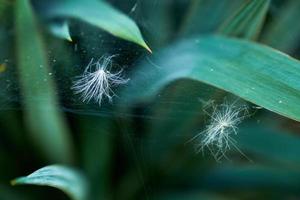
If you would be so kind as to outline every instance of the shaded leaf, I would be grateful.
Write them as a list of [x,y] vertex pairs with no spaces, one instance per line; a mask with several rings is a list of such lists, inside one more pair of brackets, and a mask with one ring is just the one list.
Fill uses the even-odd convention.
[[249,39],[255,39],[258,35],[261,29],[267,13],[269,7],[270,1],[271,0],[252,0],[247,2],[221,25],[219,32],[221,34],[239,37]]
[[240,127],[238,136],[235,137],[238,146],[245,152],[251,152],[251,154],[256,155],[265,159],[269,160],[273,160],[281,162],[285,164],[300,165],[299,150],[300,142],[300,138],[296,135],[290,133],[268,128],[251,123],[247,124]]
[[182,41],[170,47],[166,50],[158,55],[151,64],[146,62],[141,65],[132,76],[132,79],[123,93],[122,100],[131,102],[138,99],[152,97],[158,93],[163,87],[177,80],[186,78],[203,82],[227,91],[267,109],[295,120],[300,120],[300,110],[298,103],[300,99],[299,87],[300,75],[300,62],[282,53],[267,47],[243,40],[231,39],[215,36],[208,37],[200,37]]
[[231,198],[227,198],[223,196],[219,195],[215,194],[217,193],[212,193],[200,191],[197,190],[189,192],[185,191],[179,191],[175,190],[177,191],[171,191],[167,193],[155,196],[155,199],[160,200],[183,200],[181,199],[190,200],[194,200],[198,199],[205,200],[227,200],[231,199],[232,200]]
[[84,167],[86,174],[93,184],[92,184],[90,189],[91,193],[90,199],[108,199],[111,195],[109,187],[111,184],[111,174],[110,172],[112,168],[111,163],[113,156],[113,145],[112,141],[113,133],[113,121],[109,118],[104,118],[99,116],[95,117],[89,116],[80,116],[78,120],[78,128],[81,135],[82,151],[82,163]]
[[17,43],[18,73],[22,90],[23,100],[27,125],[32,137],[49,159],[62,162],[66,162],[70,161],[72,157],[70,135],[64,119],[58,108],[58,101],[55,92],[54,82],[50,73],[41,39],[34,21],[35,20],[28,0],[17,0],[16,19]]
[[270,24],[266,27],[266,31],[262,38],[262,42],[263,42],[273,47],[282,51],[290,53],[295,50],[299,46],[300,36],[300,26],[295,24],[298,24],[298,20],[300,17],[300,0],[290,0],[288,1],[284,1],[284,5],[282,9],[280,9],[280,13],[276,16],[274,18]]
[[53,165],[51,166],[47,166],[40,169],[27,176],[18,178],[12,181],[12,185],[19,185],[28,184],[35,185],[48,186],[56,188],[61,190],[71,197],[74,200],[87,200],[88,187],[87,182],[83,175],[77,171],[71,168],[65,166],[57,165]]
[[248,0],[221,0],[223,1],[215,0],[192,0],[190,6],[185,18],[180,32],[184,35],[192,35],[202,33],[209,33],[217,31],[218,27],[226,20],[239,8]]
[[275,188],[280,191],[283,192],[289,189],[292,190],[299,190],[299,179],[300,175],[299,171],[282,169],[278,167],[256,164],[248,164],[244,165],[223,165],[217,166],[205,174],[200,180],[202,186],[210,188],[218,189],[255,189],[274,190]]

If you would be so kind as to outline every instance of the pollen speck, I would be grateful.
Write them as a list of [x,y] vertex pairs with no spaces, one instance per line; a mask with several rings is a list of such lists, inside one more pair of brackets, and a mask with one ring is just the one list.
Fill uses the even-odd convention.
[[6,64],[0,64],[0,73],[5,72],[6,68]]

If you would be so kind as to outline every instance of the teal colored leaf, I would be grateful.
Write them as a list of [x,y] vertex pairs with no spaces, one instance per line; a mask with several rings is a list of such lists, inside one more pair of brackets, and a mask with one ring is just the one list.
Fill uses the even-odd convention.
[[48,9],[46,9],[44,15],[49,18],[73,18],[78,19],[91,24],[100,28],[110,33],[115,36],[138,44],[146,49],[151,52],[150,48],[146,44],[137,25],[128,17],[115,9],[107,3],[103,1],[93,0],[84,1],[82,0],[65,0],[61,1],[54,1],[50,3]]
[[68,23],[65,21],[63,22],[61,22],[57,23],[59,22],[51,23],[49,26],[49,28],[52,34],[60,38],[65,39],[71,42],[72,42],[72,39],[70,35],[70,32]]
[[261,29],[263,24],[269,7],[270,1],[271,0],[251,0],[253,1],[248,1],[230,17],[221,26],[219,32],[221,34],[239,37],[249,39],[255,39],[258,35]]
[[58,105],[58,100],[55,91],[54,81],[53,81],[47,61],[40,34],[38,32],[30,4],[28,0],[18,0],[16,6],[16,12],[15,20],[17,37],[16,38],[16,44],[18,67],[18,75],[20,79],[21,91],[23,97],[24,111],[26,124],[29,131],[32,135],[34,141],[45,155],[52,161],[67,162],[71,161],[72,157],[72,147],[70,135],[68,128],[62,114],[59,110]]
[[147,100],[147,98],[156,96],[159,91],[167,85],[180,79],[189,79],[199,81],[216,87],[225,90],[253,103],[272,111],[298,121],[300,120],[300,109],[299,105],[300,97],[300,62],[282,53],[265,46],[247,41],[216,36],[209,36],[207,37],[198,37],[180,42],[170,47],[156,56],[151,62],[142,63],[135,71],[128,86],[123,92],[122,99],[131,103],[135,100]]
[[11,181],[12,185],[22,185],[27,184],[33,185],[48,186],[56,188],[61,190],[64,192],[74,200],[86,200],[88,192],[88,186],[87,182],[85,178],[81,173],[74,169],[65,166],[55,165],[47,166],[40,169],[27,176],[21,177]]

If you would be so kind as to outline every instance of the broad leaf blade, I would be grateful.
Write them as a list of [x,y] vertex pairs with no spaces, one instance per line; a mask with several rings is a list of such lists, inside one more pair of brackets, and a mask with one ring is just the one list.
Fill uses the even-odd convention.
[[55,1],[51,2],[49,6],[46,10],[44,14],[49,18],[61,18],[65,17],[78,19],[91,24],[111,33],[113,35],[124,39],[138,44],[146,49],[151,52],[150,48],[148,47],[143,38],[139,29],[134,21],[133,21],[125,15],[115,9],[107,3],[103,1],[93,0],[86,1],[80,0],[65,0],[61,1]]
[[201,37],[183,41],[172,46],[157,56],[152,63],[145,63],[140,66],[133,75],[130,83],[123,93],[123,100],[132,102],[134,99],[151,97],[168,84],[174,81],[185,78],[200,81],[227,91],[267,109],[298,121],[300,120],[300,110],[299,106],[300,96],[300,62],[282,53],[267,47],[243,40],[231,39],[215,36],[208,37]]
[[17,40],[18,69],[21,87],[22,91],[26,120],[29,131],[36,143],[42,151],[51,161],[69,162],[72,158],[71,144],[69,132],[64,119],[58,108],[58,101],[55,92],[54,83],[51,76],[42,44],[42,42],[35,23],[33,14],[28,0],[17,0],[16,20]]
[[47,166],[40,169],[27,176],[18,178],[12,181],[12,185],[19,185],[28,184],[35,185],[48,186],[56,188],[61,190],[70,196],[74,200],[87,200],[88,188],[87,182],[83,175],[77,171],[71,168],[63,166],[57,165],[53,165],[51,166]]

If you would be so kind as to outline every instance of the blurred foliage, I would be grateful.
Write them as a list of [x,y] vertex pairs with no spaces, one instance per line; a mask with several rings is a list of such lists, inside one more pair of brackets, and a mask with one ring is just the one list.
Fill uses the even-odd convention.
[[[0,0],[0,182],[0,200],[69,199],[79,200],[116,199],[157,199],[162,200],[191,199],[300,199],[300,166],[299,107],[300,63],[300,28],[298,24],[300,5],[298,0],[101,0],[12,0]],[[204,110],[208,102],[221,103],[225,100],[248,104],[250,115],[238,128],[238,134],[233,136],[238,148],[231,148],[219,163],[207,152],[196,154],[192,143],[187,141],[205,128],[209,119]],[[91,58],[99,58],[104,54],[115,55],[113,69],[123,69],[130,82],[118,88],[113,103],[106,102],[102,105],[84,104],[70,88],[75,77],[83,72]],[[11,187],[10,180],[21,185]],[[30,185],[46,185],[52,187],[39,187]],[[153,50],[153,55],[149,51],[148,46]]]

